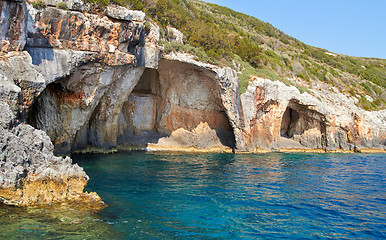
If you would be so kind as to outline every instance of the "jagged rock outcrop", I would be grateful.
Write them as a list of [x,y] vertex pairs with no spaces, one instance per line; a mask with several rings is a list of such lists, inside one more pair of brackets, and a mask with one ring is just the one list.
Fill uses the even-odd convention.
[[[225,106],[226,102],[222,99],[227,94],[228,98],[237,97],[237,94],[231,96],[228,92],[224,93],[225,89],[229,90],[239,85],[230,82],[228,88],[220,85],[219,76],[233,82],[234,78],[225,77],[226,73],[220,68],[208,65],[204,66],[197,66],[192,62],[181,61],[172,56],[168,56],[167,59],[160,60],[157,69],[137,67],[133,69],[125,68],[128,76],[122,75],[123,82],[115,75],[115,81],[100,100],[97,107],[93,108],[93,112],[85,112],[72,107],[67,111],[68,105],[59,104],[55,111],[59,118],[65,121],[52,121],[52,125],[45,129],[54,140],[64,136],[63,131],[56,135],[57,129],[69,129],[69,125],[74,127],[71,134],[66,134],[69,143],[71,143],[71,147],[68,151],[80,150],[89,148],[110,149],[119,147],[126,148],[146,148],[148,143],[155,143],[161,138],[169,136],[176,130],[180,128],[190,131],[197,127],[202,122],[206,123],[217,132],[224,145],[235,149],[235,138],[233,128],[236,124],[237,119]],[[38,101],[38,106],[43,106],[36,112],[38,117],[52,114],[48,112],[42,113],[55,104],[48,102],[42,102],[49,99],[57,103],[58,95],[45,95],[49,91],[45,91]],[[68,124],[66,119],[88,119],[83,126]],[[74,111],[81,116],[74,118]],[[233,89],[230,93],[237,93],[237,89]],[[48,123],[47,119],[39,122]],[[54,93],[61,92],[57,88]],[[84,101],[80,97],[79,102]]]
[[[103,111],[111,107],[110,103],[99,104],[101,100],[111,102],[109,98],[116,96],[124,96],[131,92],[127,87],[131,84],[131,89],[135,86],[143,70],[140,66],[157,67],[158,61],[158,48],[155,43],[159,37],[158,29],[154,24],[150,24],[150,29],[144,29],[144,13],[116,6],[109,6],[105,13],[109,17],[75,11],[68,11],[49,6],[56,3],[47,2],[48,7],[39,11],[27,4],[27,25],[19,32],[24,32],[26,37],[25,52],[5,52],[3,60],[0,64],[0,69],[4,90],[2,94],[9,103],[15,113],[26,119],[35,126],[46,131],[54,141],[56,151],[64,153],[70,153],[71,141],[75,136],[76,131],[87,121],[97,106]],[[65,127],[58,128],[57,120],[65,122]],[[114,100],[112,104],[119,109],[121,105]],[[100,144],[99,147],[105,147],[110,144]],[[122,89],[121,95],[115,89]],[[56,95],[51,98],[50,92]],[[44,91],[43,96],[36,100]],[[42,112],[34,111],[39,108]],[[49,105],[46,109],[45,102]],[[31,106],[34,110],[30,111]]]
[[112,5],[110,5],[106,7],[106,15],[109,17],[122,20],[130,21],[143,22],[145,19],[145,13],[141,11],[136,11],[130,10],[124,7],[120,6]]
[[78,201],[87,202],[95,206],[103,207],[103,203],[99,196],[95,193],[84,193],[83,190],[89,178],[80,166],[76,164],[72,164],[69,157],[62,158],[53,155],[53,145],[50,139],[44,131],[38,130],[26,124],[16,124],[16,118],[6,103],[0,101],[0,107],[2,114],[0,132],[0,147],[2,150],[0,154],[0,202],[17,206],[26,206],[36,204],[44,204],[67,201]]
[[166,30],[167,31],[166,34],[168,42],[178,43],[179,44],[183,44],[183,40],[184,36],[182,32],[177,29],[170,26],[168,26]]

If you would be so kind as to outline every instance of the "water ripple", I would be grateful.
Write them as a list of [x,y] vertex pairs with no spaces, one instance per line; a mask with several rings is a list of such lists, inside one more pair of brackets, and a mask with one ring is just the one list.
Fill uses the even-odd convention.
[[[386,211],[385,154],[284,154],[280,153],[236,155],[228,154],[160,154],[130,153],[107,155],[82,155],[74,157],[91,177],[87,190],[98,192],[109,206],[97,215],[98,225],[102,224],[104,231],[98,233],[101,240],[115,235],[115,239],[386,239]],[[43,227],[46,223],[41,219],[37,222],[29,223],[28,216],[24,214],[22,218],[25,227],[18,231],[4,230],[0,236],[24,236],[32,232],[38,236],[45,236],[53,231]],[[85,240],[72,229],[61,226],[56,228],[55,236],[69,236]],[[93,221],[85,221],[82,226],[92,228]],[[0,212],[0,216],[4,221],[8,221],[5,213]],[[50,228],[55,228],[57,223],[52,223]],[[58,234],[63,229],[62,235]]]

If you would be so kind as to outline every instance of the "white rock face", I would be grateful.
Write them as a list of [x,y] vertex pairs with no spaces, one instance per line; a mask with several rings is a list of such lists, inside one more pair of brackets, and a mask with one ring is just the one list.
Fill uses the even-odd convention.
[[170,26],[168,26],[167,29],[167,39],[169,42],[173,42],[181,44],[183,44],[183,36],[184,36],[182,32],[177,29]]
[[372,102],[374,101],[372,97],[367,95],[365,97],[367,101]]
[[3,74],[0,69],[0,98],[3,99],[7,99],[8,101],[7,107],[9,107],[8,103],[9,104],[10,104],[15,113],[17,112],[16,109],[18,109],[18,105],[20,104],[21,94],[21,88],[8,79],[8,77]]
[[145,39],[142,39],[142,43],[137,49],[138,62],[137,66],[145,67],[155,69],[159,68],[158,67],[158,63],[160,59],[160,49],[158,45],[158,42],[160,38],[159,26],[151,22],[146,22],[149,23],[145,25],[150,25],[150,29],[144,29],[146,35]]
[[129,21],[137,21],[141,22],[145,20],[145,13],[141,11],[134,10],[130,10],[124,7],[115,5],[108,5],[106,9],[106,15],[112,18]]
[[80,0],[43,0],[44,3],[49,6],[56,6],[60,3],[65,3],[68,8],[68,9],[77,11],[81,11],[81,12],[90,10],[90,4],[87,3],[87,2]]

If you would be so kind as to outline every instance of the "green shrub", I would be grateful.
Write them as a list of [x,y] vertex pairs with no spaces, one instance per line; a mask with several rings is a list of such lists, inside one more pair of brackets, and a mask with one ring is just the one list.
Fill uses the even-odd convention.
[[296,87],[300,92],[301,94],[305,92],[309,92],[308,88],[302,86],[296,85]]
[[365,89],[367,93],[371,93],[372,91],[370,84],[366,82],[362,82],[364,83],[361,83],[361,86]]
[[31,2],[32,6],[36,9],[40,9],[38,10],[45,8],[46,6],[46,5],[43,1],[39,0],[37,1],[35,1]]
[[251,76],[257,76],[258,74],[255,68],[254,68],[249,65],[249,66],[246,67],[242,72],[238,74],[239,80],[239,88],[240,94],[245,93],[248,86],[249,82],[251,78]]
[[283,43],[288,45],[289,44],[290,44],[289,40],[285,38],[280,38],[280,41],[283,42]]
[[56,6],[58,9],[67,10],[69,9],[66,3],[64,2],[59,2]]
[[276,80],[283,81],[283,78],[279,76],[274,72],[271,69],[267,68],[263,68],[261,69],[256,69],[256,76],[272,80]]
[[147,35],[150,31],[151,29],[151,25],[147,20],[144,25],[144,28],[143,28]]
[[363,109],[368,111],[373,109],[373,107],[371,103],[363,96],[361,96],[358,103],[360,107],[364,108]]
[[[102,8],[103,8],[110,4],[111,3],[110,0],[85,0],[88,2],[94,4],[99,7]],[[116,3],[120,5],[122,4]]]
[[238,74],[239,80],[239,84],[240,94],[245,93],[252,76],[255,76],[267,79],[274,80],[278,80],[283,82],[287,85],[291,85],[291,83],[286,79],[279,76],[271,70],[267,68],[260,69],[258,68],[254,68],[250,65],[247,62],[245,66],[244,64],[244,70],[240,73]]
[[307,74],[303,73],[300,73],[296,75],[298,76],[298,77],[304,80],[309,80],[309,76],[308,78]]

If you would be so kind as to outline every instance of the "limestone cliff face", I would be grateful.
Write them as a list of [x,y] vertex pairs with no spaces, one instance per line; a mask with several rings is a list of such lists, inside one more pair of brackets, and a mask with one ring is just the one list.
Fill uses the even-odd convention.
[[[157,97],[156,106],[155,127],[159,133],[169,136],[175,131],[182,128],[187,131],[192,131],[201,123],[205,123],[213,130],[215,130],[219,141],[226,147],[230,149],[241,148],[243,142],[240,127],[240,102],[238,92],[238,81],[235,72],[228,68],[220,68],[209,64],[205,64],[192,60],[192,58],[183,54],[172,54],[163,57],[165,58],[160,60],[156,75],[158,76],[159,86],[149,91]],[[198,142],[192,142],[189,147],[193,147],[197,145],[202,145],[202,142],[207,140],[204,138]],[[152,79],[142,79],[146,82]],[[164,147],[166,142],[162,139]],[[143,88],[139,85],[139,91]],[[173,144],[169,145],[172,149]]]
[[15,0],[11,1],[0,1],[0,8],[1,9],[0,16],[0,51],[20,51],[24,48],[26,41],[26,31],[25,31],[27,23],[27,9],[25,1],[21,0]]
[[[96,108],[101,110],[100,114],[92,116],[103,121],[96,129],[107,132],[116,130],[117,123],[114,118],[121,108],[119,98],[125,99],[130,92],[130,84],[133,89],[145,67],[154,67],[158,60],[153,58],[158,50],[152,42],[156,39],[157,27],[153,26],[149,29],[144,29],[144,13],[120,8],[112,9],[103,16],[84,12],[60,10],[50,6],[38,11],[24,1],[1,1],[0,66],[0,96],[8,115],[13,117],[10,125],[7,117],[0,135],[2,140],[0,192],[0,201],[19,206],[67,201],[95,202],[98,206],[102,202],[96,194],[82,193],[89,178],[79,166],[71,164],[71,159],[53,156],[54,147],[58,153],[69,153],[71,149],[71,142],[78,130],[89,121]],[[103,142],[109,143],[109,135],[98,132]],[[28,123],[44,131],[37,130],[24,123]],[[84,3],[78,2],[74,7],[78,7]],[[121,19],[114,19],[118,14]],[[116,114],[110,114],[106,109]]]
[[[297,88],[288,86],[278,81],[274,82],[267,79],[256,78],[249,85],[246,93],[241,96],[245,118],[245,138],[249,150],[256,149],[309,149],[354,151],[367,148],[380,149],[385,149],[386,116],[385,111],[369,112],[362,110],[355,106],[354,102],[338,92],[317,91],[313,90],[311,92],[314,96],[308,93],[301,94]],[[323,97],[323,101],[318,100]]]
[[[385,149],[385,112],[370,113],[359,109],[341,94],[316,91],[311,94],[300,94],[295,87],[288,87],[281,83],[263,79],[256,79],[250,83],[247,92],[240,97],[238,79],[235,70],[194,61],[193,56],[179,53],[163,54],[158,45],[159,29],[155,24],[146,21],[144,13],[110,5],[103,13],[93,14],[89,5],[80,0],[66,0],[69,10],[56,9],[57,0],[45,0],[47,7],[38,11],[21,0],[0,1],[1,10],[0,55],[0,97],[7,111],[2,117],[1,140],[3,145],[0,185],[0,201],[17,205],[26,205],[38,202],[41,195],[45,197],[39,202],[44,203],[69,199],[81,199],[88,196],[82,192],[88,178],[80,167],[71,164],[71,159],[55,157],[52,153],[67,155],[75,151],[109,151],[117,149],[177,150],[202,151],[242,151],[260,149],[271,150],[286,149],[359,150],[365,148]],[[181,42],[183,38],[178,30],[169,28],[171,41]],[[14,141],[24,142],[16,151],[11,146]],[[30,189],[42,186],[39,195],[34,194]],[[16,156],[14,152],[23,152],[23,157]]]
[[[80,1],[68,1],[71,10],[61,10],[54,7],[56,1],[45,1],[49,6],[39,11],[24,2],[8,1],[2,4],[2,17],[14,16],[1,33],[2,42],[0,68],[1,98],[6,104],[12,117],[12,128],[8,123],[2,133],[4,149],[2,170],[4,174],[0,196],[1,201],[9,204],[20,205],[82,199],[98,199],[97,195],[82,193],[89,177],[68,158],[55,157],[52,153],[67,154],[77,150],[129,148],[145,148],[150,144],[166,143],[171,149],[178,145],[167,142],[182,130],[188,132],[195,131],[196,136],[180,146],[187,148],[216,149],[220,151],[230,151],[242,145],[239,110],[238,82],[235,71],[197,62],[185,55],[170,55],[161,59],[158,45],[159,33],[158,27],[152,23],[145,29],[143,13],[116,6],[109,6],[103,16],[87,12],[88,6]],[[13,150],[11,141],[18,141],[19,133],[25,131],[29,134],[23,134],[25,143],[21,149]],[[30,148],[43,133],[45,148]],[[24,151],[26,160],[21,160],[14,152]],[[23,22],[15,31],[13,21]],[[207,137],[213,144],[199,138],[198,134]],[[53,144],[47,142],[47,134]],[[38,188],[37,193],[32,192],[33,188]],[[15,167],[8,168],[9,163]]]

